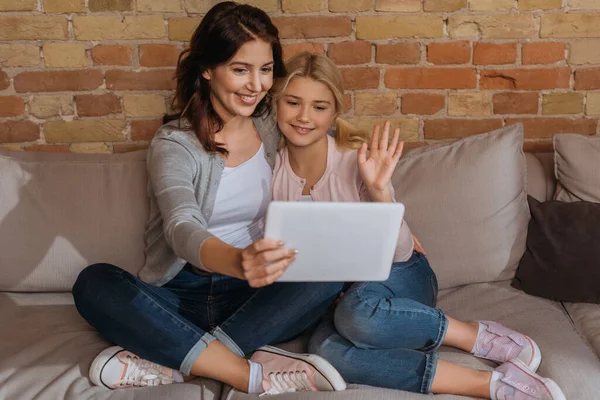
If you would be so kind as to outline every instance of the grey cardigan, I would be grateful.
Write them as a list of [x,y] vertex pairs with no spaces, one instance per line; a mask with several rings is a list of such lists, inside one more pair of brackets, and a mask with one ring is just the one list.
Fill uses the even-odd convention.
[[[200,249],[205,240],[214,236],[207,231],[208,223],[213,211],[217,191],[225,163],[220,155],[206,152],[193,132],[184,128],[189,127],[189,122],[178,129],[178,121],[172,121],[160,128],[152,140],[147,156],[148,194],[150,201],[150,213],[145,232],[146,254],[145,263],[139,273],[140,280],[158,286],[162,286],[176,276],[188,262],[201,269],[205,269],[200,260]],[[264,118],[254,118],[254,123],[263,143],[266,160],[273,169],[279,140],[279,135],[274,119],[270,115]]]

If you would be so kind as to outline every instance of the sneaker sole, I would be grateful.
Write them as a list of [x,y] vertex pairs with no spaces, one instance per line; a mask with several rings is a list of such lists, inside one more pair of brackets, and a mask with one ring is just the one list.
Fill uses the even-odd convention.
[[531,345],[533,349],[533,353],[531,361],[529,363],[525,363],[531,371],[536,372],[540,366],[542,357],[541,356],[541,352],[535,341],[534,341],[530,338],[528,336],[524,335]]
[[544,378],[538,375],[534,372],[529,369],[526,363],[525,363],[519,359],[514,359],[509,362],[520,368],[524,372],[538,380],[542,382],[546,387],[550,393],[552,400],[567,400],[564,394],[558,385],[554,380],[548,378]]
[[92,382],[95,386],[105,387],[112,390],[113,389],[104,383],[101,378],[102,372],[104,367],[110,359],[120,352],[125,350],[119,346],[113,346],[102,351],[93,361],[89,371],[89,377]]
[[333,388],[334,391],[342,391],[346,389],[346,384],[344,380],[337,370],[326,360],[318,355],[310,354],[302,354],[289,352],[272,346],[264,346],[256,350],[288,357],[303,361],[309,363],[323,375]]

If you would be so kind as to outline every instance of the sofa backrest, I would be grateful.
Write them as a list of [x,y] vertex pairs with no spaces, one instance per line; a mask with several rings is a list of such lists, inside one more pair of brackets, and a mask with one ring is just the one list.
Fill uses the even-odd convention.
[[145,196],[147,187],[145,152],[111,155],[59,154],[9,151],[0,150],[0,291],[69,291],[79,272],[87,265],[99,262],[112,263],[132,272],[139,270],[144,263],[144,247],[143,234],[149,206]]
[[[87,265],[99,262],[113,263],[133,273],[137,272],[144,262],[144,244],[143,235],[148,211],[145,151],[124,154],[104,155],[36,153],[0,150],[0,291],[46,292],[51,291],[69,291],[79,272]],[[543,201],[551,198],[556,184],[553,175],[551,154],[527,154],[529,193]]]

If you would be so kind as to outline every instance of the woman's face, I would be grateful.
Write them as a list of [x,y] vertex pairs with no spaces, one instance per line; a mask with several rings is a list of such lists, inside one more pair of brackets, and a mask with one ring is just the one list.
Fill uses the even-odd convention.
[[313,144],[325,138],[333,120],[336,115],[334,95],[328,87],[322,83],[309,78],[301,77],[295,77],[289,83],[277,103],[277,114],[278,124],[288,143],[292,145],[303,147]]
[[255,110],[260,101],[264,98],[273,85],[273,54],[271,44],[261,40],[254,40],[244,44],[230,60],[223,64],[203,72],[202,76],[209,81],[211,92],[211,101],[217,114],[226,122],[237,116],[250,117]]

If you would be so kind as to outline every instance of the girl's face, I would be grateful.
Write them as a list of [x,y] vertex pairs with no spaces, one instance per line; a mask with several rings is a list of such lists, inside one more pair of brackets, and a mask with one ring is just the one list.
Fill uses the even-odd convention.
[[278,125],[289,144],[301,147],[309,146],[325,138],[333,120],[336,115],[334,95],[325,84],[306,77],[294,77],[289,83],[277,103],[277,111]]
[[243,44],[230,60],[223,64],[203,72],[202,76],[209,81],[211,90],[211,101],[217,114],[226,122],[237,116],[248,117],[252,115],[260,101],[264,98],[273,85],[273,54],[271,44],[261,40],[254,40]]

